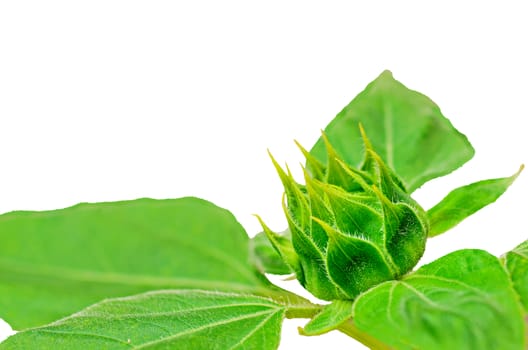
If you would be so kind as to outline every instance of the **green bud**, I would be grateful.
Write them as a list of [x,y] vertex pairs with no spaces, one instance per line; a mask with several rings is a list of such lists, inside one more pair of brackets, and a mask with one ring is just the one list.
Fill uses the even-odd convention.
[[291,267],[300,283],[315,296],[323,300],[353,299],[360,293],[382,282],[400,277],[412,269],[423,254],[428,231],[428,225],[425,211],[410,197],[402,182],[373,149],[360,124],[360,129],[365,147],[365,157],[361,167],[355,168],[344,163],[323,133],[328,159],[327,164],[323,164],[297,143],[305,157],[308,169],[304,169],[304,185],[297,183],[288,168],[284,169],[270,156],[284,187],[283,207],[291,234],[291,240],[272,231],[259,219],[269,240],[286,263]]

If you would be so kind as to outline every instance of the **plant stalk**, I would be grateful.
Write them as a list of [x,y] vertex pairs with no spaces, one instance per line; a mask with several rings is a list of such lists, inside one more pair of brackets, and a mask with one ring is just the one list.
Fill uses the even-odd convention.
[[363,332],[356,328],[351,318],[340,325],[337,329],[343,333],[351,337],[373,350],[391,350],[392,348],[373,337]]
[[304,318],[311,319],[322,310],[323,306],[309,303],[311,304],[295,305],[291,305],[287,308],[285,317],[289,319],[300,318]]
[[[392,348],[366,333],[359,330],[354,324],[352,318],[350,318],[336,328],[338,330],[354,339],[373,350],[391,350]],[[308,302],[308,303],[289,305],[286,312],[286,318],[290,319],[297,318],[307,318],[311,319],[321,311],[323,307],[322,305],[313,304]]]

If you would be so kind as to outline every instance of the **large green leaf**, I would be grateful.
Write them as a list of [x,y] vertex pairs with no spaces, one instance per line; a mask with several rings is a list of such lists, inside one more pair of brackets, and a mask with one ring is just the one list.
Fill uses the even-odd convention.
[[481,181],[455,189],[449,193],[446,197],[427,212],[430,224],[429,237],[438,235],[452,228],[469,216],[487,205],[492,203],[506,191],[509,186],[513,183],[523,169],[522,165],[518,172],[510,177],[486,180]]
[[14,349],[18,350],[101,349],[194,349],[198,350],[257,349],[267,350],[277,349],[279,342],[281,325],[286,308],[267,299],[253,296],[194,290],[152,292],[136,296],[106,300],[89,307],[78,313],[49,325],[21,332],[11,337],[0,345],[1,350]]
[[528,239],[514,249],[503,256],[503,261],[510,275],[515,288],[520,297],[521,301],[522,302],[526,313],[528,313]]
[[484,251],[476,250],[462,250],[454,252],[420,268],[415,272],[399,280],[386,282],[368,291],[356,299],[354,306],[354,322],[358,329],[365,332],[396,349],[439,349],[520,350],[525,349],[526,343],[522,309],[505,270],[497,258]]
[[168,200],[141,199],[129,201],[77,205],[66,209],[41,212],[12,212],[0,216],[0,314],[15,330],[45,324],[70,314],[105,298],[130,295],[150,290],[170,288],[193,288],[268,294],[271,285],[249,263],[248,238],[243,228],[229,212],[201,199],[193,198],[183,198]]
[[[391,72],[385,71],[372,82],[338,114],[326,128],[325,132],[331,143],[348,164],[358,167],[363,159],[364,152],[358,125],[362,124],[372,143],[373,148],[404,182],[410,193],[429,180],[452,172],[470,159],[474,155],[474,150],[464,135],[457,131],[443,115],[437,105],[427,97],[420,93],[409,89],[393,78]],[[319,139],[310,152],[321,161],[326,162],[326,154],[323,140]]]

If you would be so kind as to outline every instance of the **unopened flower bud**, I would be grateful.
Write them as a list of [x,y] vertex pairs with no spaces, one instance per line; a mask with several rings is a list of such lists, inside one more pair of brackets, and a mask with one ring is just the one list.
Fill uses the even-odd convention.
[[412,269],[423,254],[428,231],[426,213],[408,194],[402,182],[373,149],[360,125],[365,147],[365,159],[358,169],[345,164],[323,134],[328,158],[327,164],[322,164],[303,148],[299,146],[306,158],[308,169],[304,169],[304,185],[297,183],[288,168],[284,169],[271,157],[285,189],[283,207],[291,233],[291,240],[273,232],[261,221],[262,226],[273,246],[295,273],[300,283],[315,296],[323,300],[353,299],[360,293],[382,282],[400,277]]

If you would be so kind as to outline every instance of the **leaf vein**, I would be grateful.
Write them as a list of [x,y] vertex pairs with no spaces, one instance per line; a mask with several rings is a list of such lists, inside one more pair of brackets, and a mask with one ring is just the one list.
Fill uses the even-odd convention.
[[40,328],[33,331],[36,333],[47,333],[67,335],[73,335],[82,336],[93,337],[120,343],[129,346],[133,346],[127,340],[123,340],[118,338],[92,333],[88,333],[76,331],[74,331],[56,330],[47,328]]
[[178,338],[184,336],[199,332],[209,328],[220,326],[239,321],[247,319],[255,318],[269,313],[269,311],[264,311],[260,312],[236,317],[226,320],[215,322],[199,327],[181,332],[172,335],[168,337],[144,343],[134,347],[133,349],[143,349],[155,345],[162,343],[169,342]]
[[233,307],[257,306],[261,306],[265,307],[269,309],[283,309],[270,304],[250,303],[242,303],[240,304],[216,305],[213,306],[201,307],[164,312],[148,313],[150,312],[142,313],[134,313],[115,315],[109,315],[105,313],[76,314],[76,318],[92,318],[117,319],[140,318],[151,318],[169,316],[175,316],[186,313],[213,310],[223,309],[227,309]]
[[267,317],[264,319],[257,325],[247,334],[235,344],[230,347],[229,350],[232,350],[241,345],[248,339],[255,334],[258,330],[264,326],[264,324],[268,322],[278,311],[271,314]]

